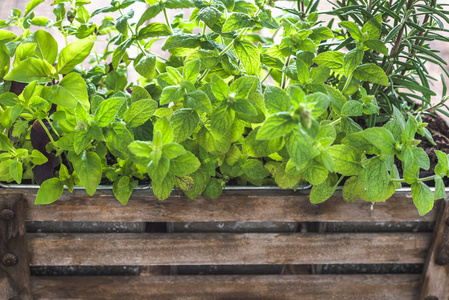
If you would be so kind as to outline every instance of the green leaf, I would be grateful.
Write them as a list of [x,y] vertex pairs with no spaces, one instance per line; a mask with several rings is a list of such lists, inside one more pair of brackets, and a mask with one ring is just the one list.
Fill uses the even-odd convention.
[[110,98],[102,102],[99,106],[95,114],[95,118],[97,122],[100,127],[105,127],[109,125],[115,121],[115,117],[117,114],[120,108],[124,103],[125,102],[125,98],[119,97],[113,97],[115,98]]
[[382,14],[379,14],[372,18],[362,27],[362,33],[367,33],[368,35],[368,39],[372,40],[376,40],[379,38],[382,31]]
[[151,154],[152,150],[152,144],[151,142],[139,141],[135,141],[131,143],[130,143],[128,147],[130,154],[131,159],[135,162],[143,165],[147,165],[150,161]]
[[51,86],[50,92],[48,100],[55,104],[63,106],[72,108],[76,108],[78,102],[82,104],[87,109],[89,109],[90,105],[88,97],[87,87],[86,83],[83,78],[79,74],[75,73],[70,73],[63,78],[58,85]]
[[162,146],[162,155],[167,158],[169,159],[173,159],[186,153],[186,151],[182,145],[175,143],[169,143]]
[[136,27],[137,29],[147,21],[155,17],[162,11],[164,7],[162,4],[158,3],[153,5],[152,5],[149,7],[147,9],[142,15],[136,25]]
[[13,32],[6,30],[0,29],[0,44],[8,43],[9,42],[13,40],[17,37]]
[[169,103],[178,101],[179,100],[184,96],[184,92],[182,88],[179,86],[170,86],[165,88],[164,88],[161,95],[160,104],[163,105],[169,104]]
[[33,164],[37,165],[41,165],[46,163],[48,160],[48,158],[43,154],[39,151],[35,149],[33,149],[31,154],[29,157],[33,158],[32,159]]
[[213,74],[211,81],[211,85],[212,91],[217,100],[222,101],[227,99],[229,94],[229,88],[226,82],[222,79],[216,74]]
[[9,172],[13,179],[15,180],[17,184],[21,184],[22,180],[23,171],[23,167],[21,162],[14,160],[9,167]]
[[292,105],[291,101],[286,92],[282,89],[278,87],[272,86],[267,86],[264,95],[264,103],[266,109],[269,114],[273,114],[281,112],[287,112],[291,110]]
[[438,162],[435,168],[435,174],[440,175],[444,175],[448,173],[449,169],[449,164],[447,154],[439,150],[435,150],[435,154],[437,155],[438,161]]
[[372,202],[384,201],[383,197],[383,193],[387,190],[390,183],[390,177],[386,166],[384,161],[381,161],[379,157],[374,157],[368,160],[367,160],[363,167],[365,167],[361,170],[359,179],[365,189],[366,189],[367,199],[363,199]]
[[247,115],[257,115],[257,111],[255,107],[253,106],[249,100],[243,99],[235,99],[235,101],[236,102],[232,103],[232,108],[235,112]]
[[124,90],[127,84],[127,79],[125,75],[121,74],[115,70],[112,71],[107,74],[106,78],[105,83],[107,89],[116,91],[120,91]]
[[142,76],[148,79],[150,79],[154,77],[156,73],[156,69],[157,59],[155,55],[146,55],[139,59],[140,60],[135,60],[134,63],[134,67],[136,71],[137,72]]
[[343,21],[339,23],[340,26],[348,30],[348,31],[354,39],[354,40],[359,41],[360,41],[362,37],[362,33],[356,23],[349,21]]
[[372,128],[367,128],[362,133],[358,133],[380,150],[384,154],[397,154],[396,146],[396,142],[391,132],[386,129],[382,127],[374,127]]
[[160,23],[154,22],[156,23],[151,23],[139,30],[139,32],[137,38],[140,39],[146,39],[154,37],[167,36],[172,35],[172,33],[170,29],[166,24]]
[[307,83],[309,79],[309,66],[298,57],[296,60],[296,67],[297,71],[298,81],[303,85]]
[[188,152],[184,154],[175,158],[171,159],[170,172],[171,173],[177,176],[182,176],[193,173],[201,166],[201,164],[197,157],[192,153]]
[[310,193],[310,202],[313,204],[319,204],[327,200],[332,196],[336,189],[338,180],[338,176],[334,173],[330,173],[327,178],[323,183],[316,185],[313,186]]
[[285,136],[293,130],[297,125],[293,120],[290,113],[284,112],[280,112],[270,116],[265,120],[260,129],[257,135],[257,139],[263,140],[272,139]]
[[434,205],[434,196],[432,192],[428,186],[422,182],[416,182],[411,185],[413,201],[419,212],[420,216],[424,216],[426,214],[431,211]]
[[200,46],[201,39],[202,37],[201,35],[191,34],[176,34],[178,35],[173,35],[168,38],[162,48],[163,51],[177,48],[196,48]]
[[173,142],[174,136],[173,129],[167,117],[163,117],[163,118],[158,119],[156,123],[154,125],[154,133],[155,133],[160,130],[162,137],[162,142],[163,144],[167,144]]
[[119,180],[113,182],[113,191],[114,195],[119,202],[124,205],[127,205],[128,201],[132,194],[134,188],[138,185],[138,181],[136,180],[131,180],[130,177],[126,176],[122,176]]
[[170,195],[174,187],[175,182],[175,178],[172,174],[168,174],[164,179],[163,181],[157,184],[152,184],[153,191],[159,200],[163,200],[167,199]]
[[38,57],[39,59],[43,59],[47,61],[52,66],[56,60],[58,53],[58,45],[54,37],[49,33],[43,30],[39,30],[34,33],[26,38],[23,43],[35,43],[37,46],[34,55]]
[[208,183],[204,191],[203,190],[203,195],[208,198],[213,199],[217,198],[218,197],[222,194],[222,189],[221,180],[216,178],[211,178]]
[[358,175],[361,169],[362,169],[361,164],[361,152],[357,149],[353,147],[341,144],[342,145],[335,145],[331,146],[328,150],[334,161],[335,167],[335,172],[347,176]]
[[360,183],[357,176],[352,176],[346,180],[342,190],[343,200],[348,203],[353,202],[357,200],[362,196],[364,192],[364,188],[363,187]]
[[258,48],[251,42],[247,40],[242,40],[234,43],[234,48],[248,75],[258,75],[260,71],[260,56]]
[[312,142],[311,138],[306,135],[302,134],[302,135],[295,131],[288,139],[286,143],[287,150],[290,156],[290,160],[291,160],[298,170],[302,170],[308,165],[312,158]]
[[314,41],[319,42],[325,40],[330,39],[334,37],[334,35],[332,32],[332,30],[327,27],[323,26],[320,26],[312,29],[312,33],[308,37]]
[[193,60],[186,63],[183,69],[183,78],[193,83],[195,83],[198,78],[199,73],[201,68],[201,62],[198,58],[197,60]]
[[24,16],[28,16],[29,13],[36,7],[40,4],[44,2],[46,0],[33,0],[29,2],[28,2],[26,6]]
[[226,134],[216,139],[204,126],[198,133],[197,138],[199,144],[208,152],[213,155],[222,155],[228,152],[231,146],[231,136]]
[[245,161],[245,162],[242,166],[243,172],[250,178],[255,180],[260,179],[262,179],[270,175],[269,171],[263,166],[262,162],[256,159],[249,159]]
[[206,112],[207,113],[211,113],[212,111],[212,105],[209,98],[208,97],[204,92],[200,90],[196,90],[196,91],[188,93],[186,103],[188,108],[192,108],[198,111]]
[[347,53],[344,57],[343,62],[343,74],[347,77],[359,66],[363,59],[364,53],[363,51],[356,48]]
[[378,52],[387,56],[388,56],[388,50],[384,43],[382,41],[378,40],[368,40],[364,42],[364,45],[370,49]]
[[212,114],[210,118],[211,118],[210,127],[211,131],[215,137],[220,137],[226,133],[231,127],[234,121],[235,115],[234,111],[229,108],[228,106],[224,105],[216,108]]
[[58,62],[57,67],[59,74],[67,74],[73,70],[78,64],[83,63],[90,53],[94,45],[94,42],[89,40],[80,40],[70,44],[61,50]]
[[249,15],[242,13],[232,13],[228,18],[223,26],[222,32],[227,32],[243,28],[251,27],[255,25],[255,23]]
[[230,91],[234,93],[235,93],[235,98],[247,98],[252,90],[253,90],[254,86],[256,83],[256,77],[252,76],[243,76],[231,83],[230,87]]
[[358,116],[362,116],[363,112],[363,107],[361,102],[353,100],[350,100],[344,104],[341,111],[341,116],[344,117]]
[[125,112],[124,116],[124,120],[128,126],[133,127],[137,127],[144,124],[154,113],[158,106],[156,101],[147,99],[143,99],[145,100],[140,100],[131,104],[130,108]]
[[171,167],[171,161],[167,158],[165,157],[161,157],[159,161],[157,163],[153,160],[148,164],[147,169],[148,175],[150,176],[153,185],[160,185],[167,175]]
[[4,80],[11,81],[15,81],[25,83],[29,83],[37,80],[40,83],[45,83],[50,82],[55,71],[55,69],[47,62],[45,60],[33,58],[28,58],[22,61],[7,74],[4,78]]
[[191,109],[181,109],[174,112],[172,116],[170,117],[170,121],[173,127],[174,135],[174,142],[180,143],[184,141],[191,136],[196,129],[199,123],[199,117],[195,110]]
[[442,178],[438,175],[435,175],[434,179],[435,183],[435,200],[445,198],[446,196],[445,189],[445,185]]
[[313,62],[319,65],[323,65],[328,67],[334,70],[338,70],[342,68],[345,55],[344,53],[336,51],[328,51],[318,54],[313,60]]
[[79,155],[74,154],[72,157],[72,161],[74,169],[80,181],[85,188],[88,194],[92,197],[95,193],[97,188],[101,181],[102,177],[102,172],[101,159],[96,153],[92,152],[84,152]]
[[117,122],[112,125],[112,128],[109,128],[106,133],[106,144],[109,150],[113,155],[122,159],[128,159],[128,145],[133,142],[134,138],[131,132],[126,126],[122,123]]
[[303,170],[301,174],[304,178],[306,180],[311,184],[314,185],[318,185],[324,182],[328,177],[329,172],[325,166],[315,160],[311,160],[313,161]]
[[50,204],[58,200],[63,193],[64,187],[63,183],[57,178],[50,178],[43,182],[40,187],[37,193],[35,201],[35,204],[38,205],[46,204]]
[[362,81],[366,81],[377,84],[385,86],[388,86],[389,84],[388,78],[383,69],[376,65],[372,63],[369,63],[361,65],[355,69],[353,74],[355,78]]
[[197,15],[197,18],[202,21],[210,27],[210,28],[214,27],[214,25],[220,18],[222,14],[223,13],[216,8],[212,6],[206,6],[202,8],[201,8]]
[[73,141],[73,147],[76,154],[78,155],[88,147],[92,140],[93,139],[89,131],[85,130],[79,130],[75,132],[75,135]]

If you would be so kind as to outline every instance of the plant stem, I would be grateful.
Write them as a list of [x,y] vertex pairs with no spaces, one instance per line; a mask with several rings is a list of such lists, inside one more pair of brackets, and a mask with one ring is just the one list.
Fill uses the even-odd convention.
[[46,126],[42,120],[40,119],[38,119],[39,122],[48,136],[51,142],[53,143],[55,142],[51,134],[48,130]]
[[170,23],[168,19],[167,12],[166,8],[163,9],[163,10],[166,23],[169,28],[170,28],[171,32],[173,32],[173,30]]
[[[282,77],[281,83],[280,87],[283,89],[285,88],[286,82],[286,76],[285,72],[283,72]],[[285,67],[288,67],[291,56],[289,56],[286,61],[285,63]]]
[[271,67],[268,72],[261,82],[262,83],[268,78],[271,73],[273,69]]
[[352,81],[353,74],[351,73],[348,77],[342,91],[342,94],[344,94],[349,86],[351,79]]
[[335,120],[328,124],[330,125],[334,126],[332,125],[338,125],[336,124],[340,123],[341,119],[341,117]]
[[50,126],[52,130],[58,137],[59,138],[60,136],[58,132],[56,130],[52,124],[52,123],[48,117],[44,118],[46,119]]
[[[432,176],[425,177],[417,179],[418,182],[421,182],[434,180],[435,176],[436,175],[432,175]],[[406,182],[405,179],[392,179],[389,181],[393,182],[397,182],[401,183],[402,182]]]

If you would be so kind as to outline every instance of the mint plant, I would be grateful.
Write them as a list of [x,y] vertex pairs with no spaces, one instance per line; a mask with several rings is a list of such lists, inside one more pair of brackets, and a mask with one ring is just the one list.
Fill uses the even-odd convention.
[[[429,77],[421,63],[418,69],[406,66],[426,59],[420,54],[430,52],[419,42],[408,56],[411,60],[406,62],[396,59],[396,55],[406,55],[401,44],[408,27],[402,25],[385,36],[389,18],[398,19],[384,0],[369,6],[360,20],[349,8],[360,7],[353,1],[328,13],[342,19],[336,24],[323,25],[316,10],[319,1],[298,1],[298,8],[286,9],[267,1],[145,0],[149,7],[134,21],[133,1],[112,1],[109,6],[90,12],[87,0],[57,0],[52,3],[54,16],[36,16],[34,10],[43,0],[30,1],[24,12],[15,9],[8,20],[0,21],[1,28],[16,27],[22,31],[20,36],[6,29],[0,29],[0,180],[9,183],[31,182],[40,184],[35,204],[48,204],[57,200],[66,188],[72,192],[75,185],[82,186],[93,196],[100,184],[111,184],[116,199],[126,205],[135,187],[150,181],[155,195],[161,200],[167,199],[174,187],[192,199],[202,196],[217,198],[226,184],[253,185],[277,185],[282,188],[294,188],[309,183],[313,185],[309,200],[316,204],[327,200],[341,183],[345,202],[361,199],[371,202],[386,201],[404,182],[411,185],[413,200],[421,215],[429,213],[435,200],[445,196],[443,178],[449,174],[449,160],[445,153],[436,151],[439,161],[433,176],[420,178],[420,170],[430,169],[429,157],[419,143],[418,135],[434,141],[422,120],[423,114],[444,108],[443,104],[429,108],[427,98],[417,110],[410,105],[407,98],[396,96],[411,85],[402,83],[396,72],[415,70],[422,81]],[[412,26],[420,41],[429,35],[442,13],[425,7],[426,27]],[[167,10],[193,8],[188,20],[182,13],[169,20]],[[66,44],[60,46],[47,30],[58,30]],[[389,42],[400,39],[399,48],[390,53]],[[139,74],[138,82],[128,82],[129,73]],[[435,193],[427,186],[427,181],[435,181]],[[159,40],[163,41],[162,51],[153,45]],[[91,19],[96,16],[104,17],[98,25]],[[426,93],[428,88],[422,86],[414,90]],[[402,175],[395,163],[400,160]]]

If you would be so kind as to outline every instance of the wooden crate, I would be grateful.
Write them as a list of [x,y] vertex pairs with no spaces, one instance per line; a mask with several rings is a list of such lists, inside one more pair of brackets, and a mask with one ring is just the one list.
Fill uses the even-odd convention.
[[[0,253],[2,261],[0,268],[0,299],[222,299],[428,299],[449,300],[449,205],[444,201],[438,201],[434,210],[420,218],[408,192],[398,192],[385,203],[378,203],[372,208],[370,203],[359,201],[349,204],[343,202],[339,193],[321,205],[310,205],[307,193],[274,189],[254,190],[226,190],[220,198],[213,200],[202,198],[191,200],[177,194],[160,203],[148,190],[135,191],[128,205],[124,207],[116,201],[110,191],[102,191],[92,198],[80,189],[73,194],[64,194],[61,200],[51,205],[34,206],[35,190],[0,189],[0,214],[1,219]],[[25,221],[114,222],[436,222],[434,233],[379,233],[148,233],[25,233]],[[29,266],[110,266],[125,265],[154,266],[199,265],[261,265],[378,264],[383,263],[425,263],[424,274],[335,275],[250,275],[142,276],[30,277]]]

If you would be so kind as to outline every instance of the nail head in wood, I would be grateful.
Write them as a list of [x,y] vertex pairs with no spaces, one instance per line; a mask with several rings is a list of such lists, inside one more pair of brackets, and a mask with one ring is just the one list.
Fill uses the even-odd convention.
[[10,209],[2,209],[0,212],[0,219],[7,220],[8,220],[8,221],[13,219],[15,214],[13,213],[15,212]]
[[17,256],[11,253],[6,253],[2,255],[1,259],[1,263],[6,266],[13,266],[17,264],[18,263],[18,259]]

